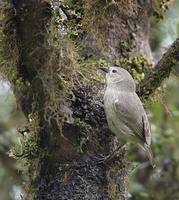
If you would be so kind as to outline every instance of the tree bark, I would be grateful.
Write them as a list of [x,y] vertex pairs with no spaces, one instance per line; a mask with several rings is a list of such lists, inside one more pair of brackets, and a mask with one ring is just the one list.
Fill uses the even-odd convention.
[[[71,200],[88,199],[92,200],[109,199],[113,200],[120,199],[127,199],[126,185],[127,171],[126,153],[125,149],[121,149],[115,157],[109,162],[99,162],[99,159],[113,152],[119,143],[113,134],[109,131],[102,106],[102,100],[104,85],[103,79],[98,71],[98,67],[102,64],[117,64],[143,54],[151,60],[151,52],[148,42],[149,24],[148,19],[153,10],[152,3],[148,1],[103,1],[99,0],[89,1],[65,1],[67,2],[40,0],[19,0],[5,1],[1,5],[1,15],[2,29],[0,37],[1,47],[1,73],[10,83],[19,106],[26,117],[28,122],[29,133],[24,140],[22,156],[28,167],[27,173],[29,180],[26,184],[26,199],[58,199]],[[142,98],[143,93],[139,92]]]
[[175,41],[167,51],[156,65],[147,75],[144,80],[142,80],[138,87],[137,91],[138,95],[142,97],[144,99],[142,100],[147,100],[151,94],[155,92],[155,91],[162,83],[165,78],[169,77],[170,73],[175,65],[178,63],[179,59],[179,40],[178,37]]

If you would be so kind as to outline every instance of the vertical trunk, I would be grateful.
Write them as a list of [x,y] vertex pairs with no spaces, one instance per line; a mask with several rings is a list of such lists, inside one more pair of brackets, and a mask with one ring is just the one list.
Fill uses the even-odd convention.
[[[110,162],[104,163],[98,161],[98,157],[107,155],[117,147],[118,142],[112,133],[108,130],[103,108],[101,104],[104,85],[97,71],[100,62],[107,63],[127,65],[128,68],[137,64],[129,62],[129,57],[141,56],[142,53],[151,60],[151,54],[148,42],[148,14],[152,8],[151,3],[131,0],[123,1],[104,1],[100,0],[88,1],[65,1],[66,4],[58,1],[40,0],[19,0],[8,1],[4,0],[1,6],[1,19],[3,26],[1,33],[1,64],[0,69],[5,78],[10,82],[19,106],[24,113],[28,121],[29,135],[24,139],[22,156],[26,162],[28,169],[29,183],[27,183],[27,199],[66,199],[71,200],[88,199],[92,200],[103,199],[126,199],[126,174],[125,149],[121,150]],[[75,31],[78,33],[73,42],[67,37]],[[66,20],[62,22],[62,15]]]

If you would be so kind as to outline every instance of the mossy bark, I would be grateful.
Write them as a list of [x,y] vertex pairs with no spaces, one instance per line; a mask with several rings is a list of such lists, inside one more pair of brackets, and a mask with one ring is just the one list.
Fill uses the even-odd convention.
[[144,99],[142,100],[147,100],[154,91],[160,86],[164,79],[167,79],[165,78],[169,77],[170,73],[175,65],[178,63],[179,59],[179,39],[178,37],[175,41],[167,51],[162,57],[161,59],[151,71],[147,74],[145,78],[139,85],[137,91],[138,95],[142,97]]
[[153,8],[148,2],[127,0],[128,1],[103,1],[99,0],[89,1],[76,1],[70,0],[63,3],[58,1],[42,0],[21,0],[5,1],[1,5],[1,16],[2,28],[0,38],[1,45],[0,70],[4,77],[10,82],[18,104],[28,121],[29,132],[24,140],[22,148],[22,158],[26,161],[28,168],[27,174],[30,180],[26,183],[26,199],[66,199],[70,200],[81,199],[89,200],[109,199],[113,200],[122,199],[127,199],[126,188],[127,166],[124,148],[108,163],[99,162],[99,157],[107,155],[117,147],[118,142],[107,126],[103,108],[101,104],[103,95],[104,83],[97,72],[102,60],[102,64],[111,64],[120,63],[124,60],[144,54],[150,60],[151,54],[148,42],[148,18]]

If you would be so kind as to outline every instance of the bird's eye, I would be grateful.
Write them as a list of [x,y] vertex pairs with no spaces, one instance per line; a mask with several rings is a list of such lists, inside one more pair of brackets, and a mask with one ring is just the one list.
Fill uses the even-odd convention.
[[116,73],[118,71],[116,70],[112,70],[112,73]]

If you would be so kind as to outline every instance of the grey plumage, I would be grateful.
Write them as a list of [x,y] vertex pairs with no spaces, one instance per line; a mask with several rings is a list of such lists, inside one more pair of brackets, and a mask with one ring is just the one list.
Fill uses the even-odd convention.
[[104,106],[108,124],[110,129],[115,133],[122,143],[124,143],[128,141],[136,143],[142,147],[146,152],[149,159],[153,167],[154,165],[152,152],[150,148],[151,140],[151,135],[149,123],[146,113],[140,100],[138,96],[135,91],[136,89],[135,83],[132,77],[129,72],[122,68],[118,67],[111,67],[108,69],[102,70],[106,72],[107,87],[105,91],[104,98]]

